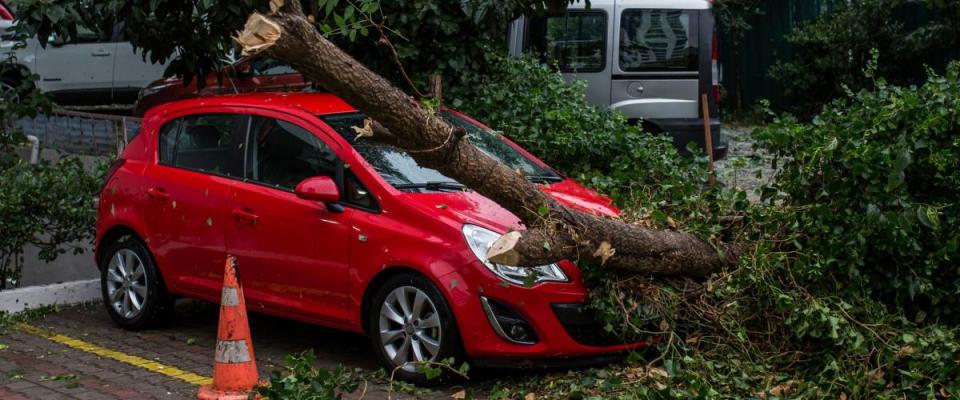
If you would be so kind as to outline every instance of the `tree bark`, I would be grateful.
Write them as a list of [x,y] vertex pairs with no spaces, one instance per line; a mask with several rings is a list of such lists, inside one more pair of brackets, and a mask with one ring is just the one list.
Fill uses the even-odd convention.
[[675,231],[654,230],[584,213],[564,207],[540,190],[522,175],[488,156],[472,145],[462,130],[456,129],[380,76],[365,67],[324,38],[302,12],[298,1],[273,0],[268,15],[253,13],[236,40],[248,54],[261,53],[285,62],[376,121],[371,128],[376,139],[388,141],[408,151],[420,165],[435,169],[485,196],[518,216],[527,229],[501,238],[488,255],[493,262],[527,267],[551,263],[563,259],[579,260],[596,259],[609,267],[650,275],[703,277],[736,260],[732,254],[721,252],[692,235]]

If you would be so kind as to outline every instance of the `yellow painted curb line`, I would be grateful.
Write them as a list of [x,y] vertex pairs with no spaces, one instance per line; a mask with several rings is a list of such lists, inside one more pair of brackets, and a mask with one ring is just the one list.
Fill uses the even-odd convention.
[[171,366],[166,365],[147,359],[98,346],[87,342],[24,323],[19,323],[14,327],[23,332],[45,338],[51,341],[105,358],[111,359],[187,382],[196,385],[207,385],[213,382],[211,378],[200,375]]

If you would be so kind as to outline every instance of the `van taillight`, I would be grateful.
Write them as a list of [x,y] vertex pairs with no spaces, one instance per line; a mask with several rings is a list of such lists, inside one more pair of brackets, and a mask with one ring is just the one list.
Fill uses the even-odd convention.
[[125,164],[125,159],[119,158],[111,163],[105,174],[104,179],[100,190],[96,193],[100,194],[105,190],[107,185],[112,178],[115,173]]
[[718,105],[720,102],[721,92],[720,87],[719,49],[719,42],[718,35],[714,32],[712,39],[711,62],[712,60],[712,83],[714,100]]

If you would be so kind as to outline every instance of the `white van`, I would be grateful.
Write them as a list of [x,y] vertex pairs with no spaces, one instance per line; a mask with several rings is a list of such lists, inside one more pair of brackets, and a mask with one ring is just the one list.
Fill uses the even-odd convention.
[[706,148],[700,94],[707,94],[715,159],[723,158],[727,151],[718,116],[719,77],[714,17],[710,0],[591,0],[589,8],[581,1],[573,4],[563,13],[519,18],[510,25],[509,48],[512,56],[531,52],[546,61],[555,62],[567,80],[582,80],[587,82],[586,98],[590,103],[617,109],[650,131],[670,133],[676,146],[683,150],[690,141]]
[[162,77],[167,64],[154,64],[143,58],[143,53],[135,50],[132,44],[122,38],[122,25],[118,24],[104,32],[97,32],[81,29],[74,41],[65,42],[53,36],[44,49],[37,39],[28,39],[25,48],[13,50],[14,41],[4,40],[0,52],[0,62],[5,62],[8,51],[14,51],[16,65],[6,65],[0,78],[5,85],[16,87],[22,79],[31,74],[40,75],[35,85],[43,92],[48,94],[59,104],[72,105],[121,104],[135,102],[139,91],[153,81]]

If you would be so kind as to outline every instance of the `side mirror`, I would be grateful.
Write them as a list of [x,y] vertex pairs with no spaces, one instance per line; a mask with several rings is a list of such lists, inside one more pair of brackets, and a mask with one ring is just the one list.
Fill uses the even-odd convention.
[[337,184],[330,177],[324,176],[318,176],[305,179],[296,186],[295,193],[299,198],[321,202],[326,204],[335,203],[340,200],[340,193]]

